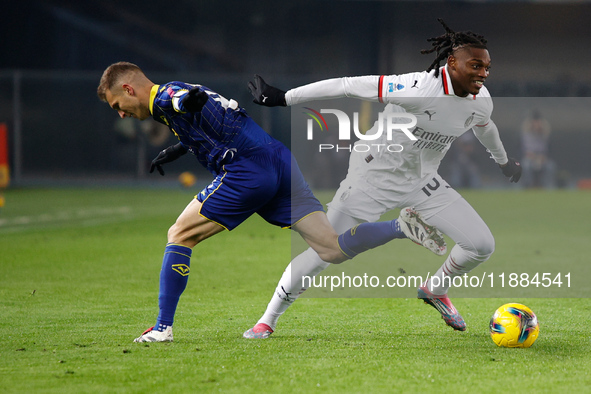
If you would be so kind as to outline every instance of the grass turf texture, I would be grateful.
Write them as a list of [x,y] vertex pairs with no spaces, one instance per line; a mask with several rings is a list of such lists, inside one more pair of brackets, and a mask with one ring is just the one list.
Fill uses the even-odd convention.
[[[167,228],[193,196],[185,191],[137,190],[22,190],[5,191],[7,203],[0,215],[0,392],[9,392],[303,392],[491,392],[510,387],[539,392],[587,391],[591,385],[591,302],[586,298],[459,298],[453,300],[468,323],[468,332],[455,332],[444,324],[434,309],[413,298],[304,298],[295,303],[280,321],[277,332],[268,340],[244,340],[240,335],[260,317],[290,256],[290,231],[274,228],[255,216],[231,233],[223,233],[195,248],[188,288],[182,296],[175,323],[174,344],[135,344],[131,341],[156,321],[158,279]],[[591,200],[586,192],[474,192],[462,193],[488,223],[497,241],[497,250],[487,265],[504,260],[515,266],[530,266],[545,258],[557,262],[586,258],[590,229]],[[521,302],[534,309],[541,323],[541,335],[531,349],[498,349],[489,338],[488,323],[495,308],[508,301]],[[380,248],[384,259],[419,262],[430,255],[406,240]]]

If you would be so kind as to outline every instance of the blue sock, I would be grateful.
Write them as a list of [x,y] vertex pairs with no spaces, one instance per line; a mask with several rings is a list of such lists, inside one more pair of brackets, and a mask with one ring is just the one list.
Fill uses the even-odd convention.
[[397,219],[391,221],[368,223],[363,223],[350,229],[338,237],[338,242],[342,252],[348,257],[352,258],[359,254],[368,250],[384,244],[396,238],[407,238],[401,230]]
[[165,249],[160,277],[159,302],[159,314],[156,325],[154,329],[160,331],[164,330],[167,326],[172,326],[176,309],[181,295],[186,287],[190,270],[190,260],[192,252],[190,248],[177,244],[168,243]]

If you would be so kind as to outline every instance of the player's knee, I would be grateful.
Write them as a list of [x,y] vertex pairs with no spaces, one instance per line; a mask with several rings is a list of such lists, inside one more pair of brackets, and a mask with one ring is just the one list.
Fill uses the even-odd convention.
[[168,243],[173,243],[183,245],[192,248],[196,245],[196,242],[192,239],[188,237],[187,232],[177,221],[169,228],[167,236]]
[[175,222],[169,229],[167,234],[168,242],[171,243],[179,243],[180,237],[179,227]]
[[471,252],[476,255],[475,258],[481,261],[486,261],[493,253],[495,249],[495,241],[493,235],[489,232],[482,235],[473,240],[473,246],[474,250]]

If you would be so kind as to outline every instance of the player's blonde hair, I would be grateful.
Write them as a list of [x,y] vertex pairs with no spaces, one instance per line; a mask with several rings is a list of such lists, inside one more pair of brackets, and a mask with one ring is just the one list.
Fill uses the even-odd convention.
[[118,62],[111,65],[104,71],[97,89],[97,94],[99,99],[106,102],[106,91],[112,89],[122,78],[131,74],[138,74],[145,75],[138,65],[128,62]]

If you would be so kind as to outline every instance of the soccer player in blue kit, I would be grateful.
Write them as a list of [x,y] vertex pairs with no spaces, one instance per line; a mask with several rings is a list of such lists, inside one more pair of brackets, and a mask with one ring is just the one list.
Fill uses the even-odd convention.
[[122,118],[129,117],[144,120],[150,117],[168,126],[181,142],[160,152],[152,162],[150,172],[157,170],[164,176],[162,165],[172,161],[189,152],[214,175],[214,180],[193,199],[169,229],[160,275],[159,314],[155,325],[136,338],[135,342],[167,342],[173,340],[172,326],[179,299],[187,284],[192,250],[200,242],[224,230],[232,230],[255,212],[271,224],[296,230],[325,262],[340,263],[364,251],[397,238],[408,238],[438,254],[445,253],[446,246],[440,231],[422,221],[419,215],[408,215],[392,221],[361,224],[351,231],[338,235],[329,223],[322,206],[312,193],[304,179],[291,152],[281,143],[262,130],[234,100],[229,100],[204,86],[175,81],[160,85],[151,82],[137,65],[125,61],[110,65],[103,73],[97,92],[99,98],[109,104]]

